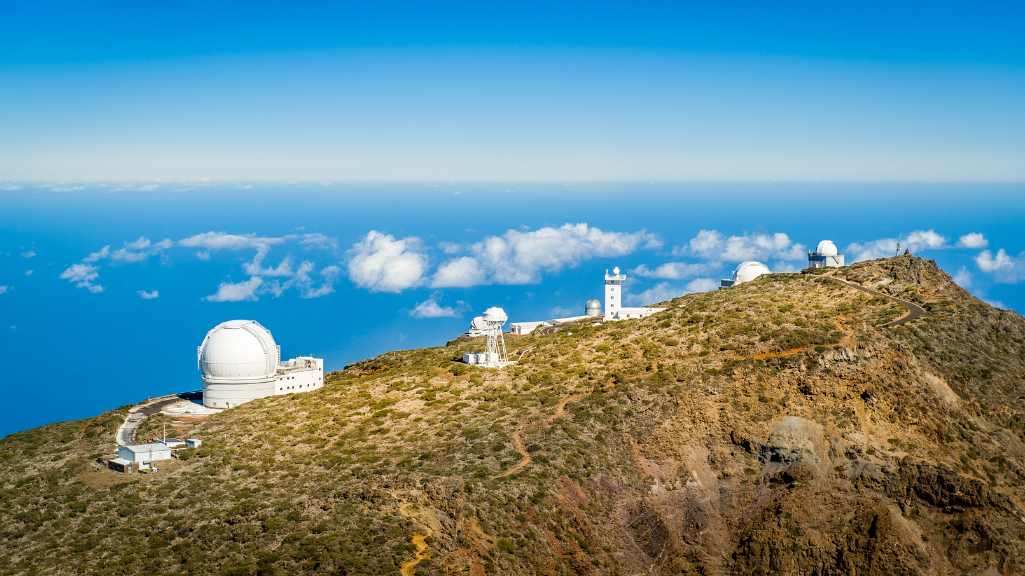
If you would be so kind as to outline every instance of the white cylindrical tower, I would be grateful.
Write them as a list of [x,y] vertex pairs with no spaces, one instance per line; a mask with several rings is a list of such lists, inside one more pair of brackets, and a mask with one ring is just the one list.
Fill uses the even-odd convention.
[[203,405],[212,408],[230,408],[257,398],[274,395],[275,391],[276,372],[280,361],[280,350],[269,330],[253,320],[232,320],[220,324],[209,331],[197,351],[198,366],[204,383]]
[[592,298],[586,301],[585,306],[585,315],[592,317],[597,317],[602,315],[601,301]]
[[617,319],[621,308],[622,289],[622,285],[626,278],[626,275],[620,273],[619,266],[613,268],[611,276],[606,269],[605,278],[604,298],[605,302],[604,309],[604,317],[607,319]]

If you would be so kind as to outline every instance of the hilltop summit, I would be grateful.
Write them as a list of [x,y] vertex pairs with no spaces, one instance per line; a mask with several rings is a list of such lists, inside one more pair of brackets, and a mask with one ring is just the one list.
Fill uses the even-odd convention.
[[465,337],[436,348],[388,353],[328,375],[324,388],[302,395],[263,398],[201,420],[152,418],[146,422],[150,435],[164,425],[205,442],[156,474],[119,476],[94,464],[112,445],[111,425],[120,421],[124,410],[11,435],[0,443],[0,574],[1008,574],[1025,572],[1025,412],[1025,319],[972,298],[930,261],[905,256],[798,274],[767,274],[727,290],[683,296],[659,305],[666,310],[647,318],[611,323],[583,322],[506,340],[516,365],[497,371],[465,366],[457,361],[479,344]]

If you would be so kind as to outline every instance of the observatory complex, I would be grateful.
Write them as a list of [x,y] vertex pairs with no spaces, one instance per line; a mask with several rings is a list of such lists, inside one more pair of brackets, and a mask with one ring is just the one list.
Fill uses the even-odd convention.
[[838,253],[838,249],[832,241],[827,239],[819,242],[815,251],[808,253],[809,263],[809,269],[823,268],[842,267],[845,265],[844,259],[844,255]]
[[[622,286],[627,276],[621,273],[619,267],[613,267],[611,276],[608,270],[605,271],[604,302],[604,310],[601,302],[596,299],[589,299],[585,302],[583,315],[550,319],[549,320],[516,322],[510,325],[510,332],[519,335],[529,334],[539,327],[554,326],[596,318],[608,321],[642,318],[656,313],[663,310],[662,308],[646,307],[625,307],[621,306],[622,296]],[[476,317],[466,335],[471,336],[480,335],[475,328]]]
[[720,288],[727,288],[751,281],[765,274],[771,273],[769,268],[761,262],[753,261],[746,261],[739,264],[733,273],[731,279],[722,279]]
[[261,397],[311,391],[323,387],[323,359],[306,356],[298,357],[280,362],[280,350],[269,330],[254,320],[231,320],[218,325],[209,331],[197,351],[197,359],[203,382],[203,405],[210,408],[231,408]]

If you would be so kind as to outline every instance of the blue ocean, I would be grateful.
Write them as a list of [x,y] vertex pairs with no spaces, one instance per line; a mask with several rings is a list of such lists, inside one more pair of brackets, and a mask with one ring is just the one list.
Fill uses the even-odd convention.
[[329,371],[389,350],[442,344],[465,330],[471,317],[489,306],[503,306],[513,322],[580,314],[586,299],[601,296],[603,270],[619,265],[628,275],[626,303],[643,304],[691,291],[713,289],[742,259],[762,260],[775,271],[799,271],[819,240],[832,239],[850,262],[907,250],[938,261],[967,291],[997,306],[1025,312],[1025,244],[1020,233],[1025,217],[1025,186],[1018,184],[406,184],[233,184],[43,185],[11,183],[0,190],[0,348],[6,365],[0,380],[5,400],[0,435],[52,422],[85,417],[155,395],[200,389],[195,352],[207,330],[222,321],[237,318],[256,319],[270,329],[286,357],[309,354],[323,357]]

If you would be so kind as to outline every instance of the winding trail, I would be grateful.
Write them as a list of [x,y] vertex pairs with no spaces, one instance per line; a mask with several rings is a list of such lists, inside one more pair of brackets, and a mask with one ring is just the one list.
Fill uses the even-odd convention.
[[413,576],[419,563],[429,558],[430,554],[426,539],[430,534],[416,533],[411,537],[411,542],[416,548],[415,557],[401,564],[399,573],[403,576]]
[[[524,443],[522,436],[523,429],[515,430],[511,435],[511,442],[514,449],[521,456],[520,460],[505,470],[498,474],[495,478],[504,478],[517,473],[524,469],[532,463],[532,458]],[[565,414],[566,407],[569,403],[577,401],[585,397],[586,393],[574,393],[561,398],[556,405],[555,410],[543,421],[542,428],[546,429]]]
[[521,459],[517,462],[496,476],[496,478],[504,478],[514,474],[524,469],[532,463],[532,459],[523,442],[521,431],[517,430],[512,433],[511,440],[514,450],[521,455]]
[[900,317],[880,325],[879,328],[886,328],[898,326],[914,320],[928,314],[928,312],[921,306],[915,303],[845,280],[831,276],[827,276],[823,275],[818,277],[838,282],[854,289],[870,295],[879,296],[892,300],[901,304],[906,308],[906,313]]

